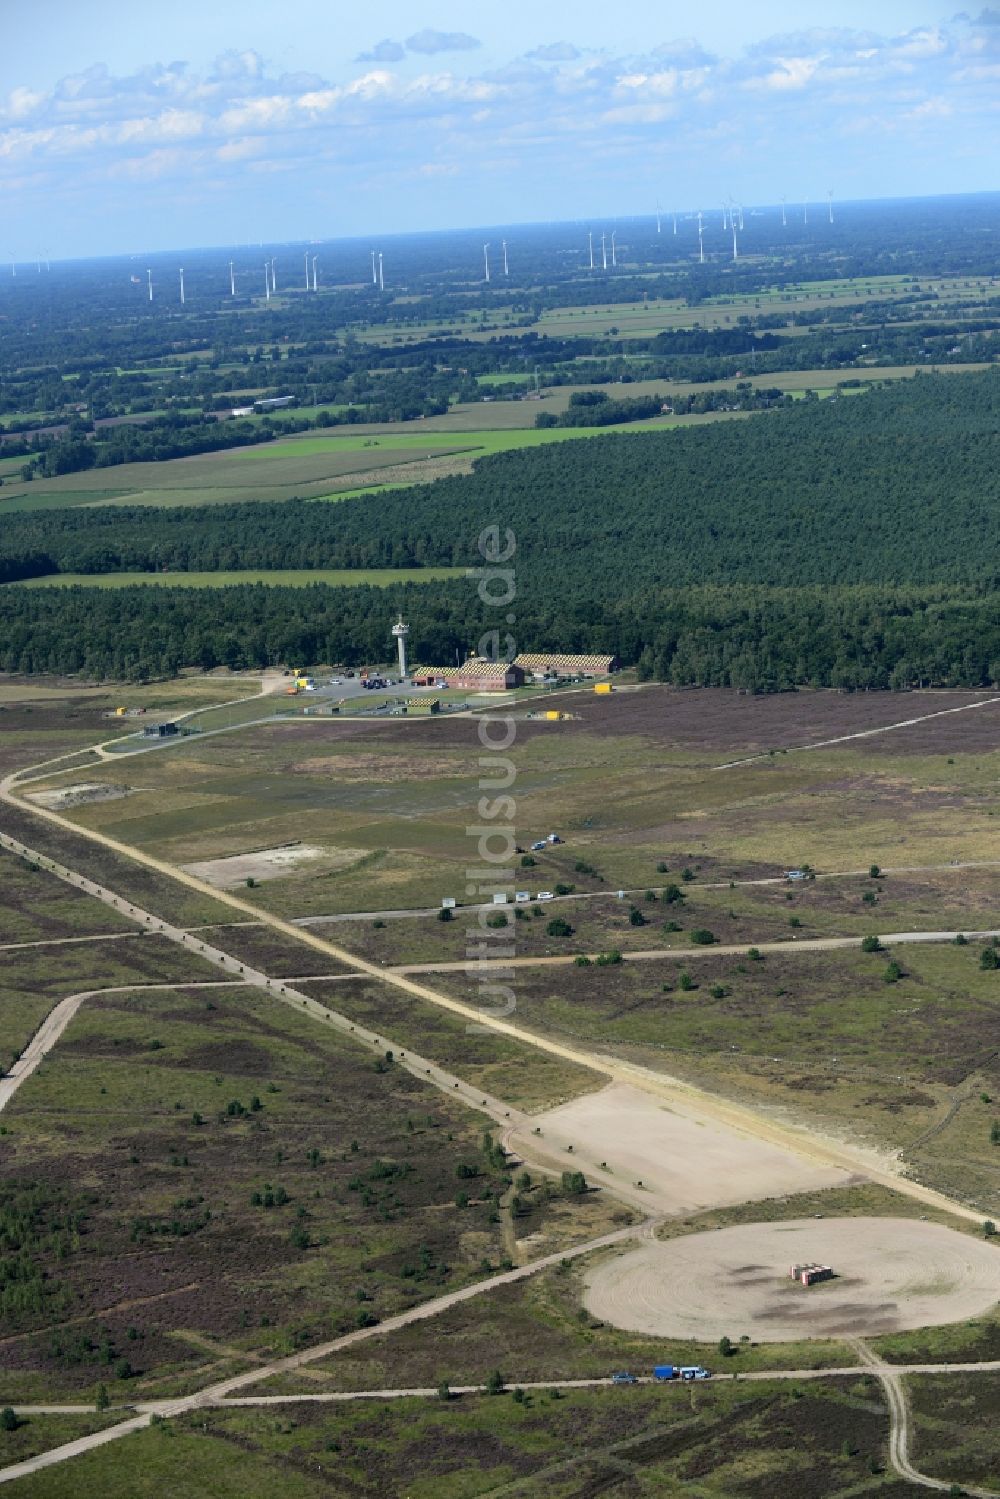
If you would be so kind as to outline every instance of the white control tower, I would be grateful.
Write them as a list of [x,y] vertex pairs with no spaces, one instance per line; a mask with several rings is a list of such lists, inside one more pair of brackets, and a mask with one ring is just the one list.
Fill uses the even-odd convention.
[[407,676],[406,643],[409,632],[409,627],[400,615],[397,622],[392,628],[392,634],[396,638],[398,649],[400,678],[405,680]]

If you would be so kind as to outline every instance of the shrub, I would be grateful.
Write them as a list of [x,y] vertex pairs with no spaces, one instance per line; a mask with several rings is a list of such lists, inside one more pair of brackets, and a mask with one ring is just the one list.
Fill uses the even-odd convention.
[[563,883],[556,883],[554,887],[554,893],[558,896],[566,896],[572,894],[576,886]]
[[678,977],[678,986],[681,990],[686,992],[694,990],[696,986],[691,974],[687,970],[682,970]]
[[979,965],[980,969],[985,970],[995,970],[1000,968],[1000,959],[995,948],[991,946],[987,946],[981,951]]
[[896,983],[904,976],[902,967],[896,960],[892,960],[887,965],[882,977],[885,983],[890,984]]
[[563,1191],[568,1195],[577,1196],[585,1194],[587,1190],[587,1184],[584,1174],[579,1171],[564,1171],[561,1176],[561,1183]]
[[374,929],[384,929],[386,925],[385,921],[380,918],[374,920],[372,924]]
[[880,866],[876,863],[872,863],[869,868],[869,878],[876,879],[881,876],[881,871]]
[[757,947],[752,947],[748,949],[747,956],[749,959],[756,962],[763,961],[763,955]]
[[659,873],[664,874],[668,872],[668,866],[665,861],[660,860],[656,866],[656,871]]
[[502,912],[499,912],[488,917],[486,923],[487,927],[494,929],[506,928],[509,924],[507,915]]
[[549,921],[546,928],[547,935],[552,937],[567,938],[572,936],[574,930],[570,923],[563,918],[558,917]]
[[495,1395],[502,1393],[505,1388],[505,1382],[504,1377],[498,1369],[494,1369],[487,1377],[485,1384],[485,1389],[488,1394]]
[[591,959],[586,954],[580,954],[575,957],[574,961],[576,966],[591,966]]
[[685,897],[683,892],[679,886],[675,884],[670,884],[664,888],[662,899],[665,903],[673,904],[685,901]]
[[725,998],[730,992],[726,987],[720,984],[716,984],[710,989],[710,993],[713,998],[719,1000]]
[[694,881],[696,877],[695,873],[690,868],[686,867],[682,870],[681,880],[686,883]]
[[599,954],[596,960],[597,964],[601,966],[610,966],[620,964],[623,960],[621,950],[613,949]]
[[647,924],[646,918],[638,907],[632,906],[629,912],[629,921],[631,926],[636,927],[640,927]]
[[452,1392],[449,1384],[447,1380],[442,1380],[439,1384],[437,1388],[438,1397],[443,1401],[450,1401],[452,1398]]
[[535,867],[537,862],[533,856],[525,854],[521,858],[521,868],[530,868]]
[[442,907],[437,914],[437,920],[444,922],[448,922],[454,919],[454,914],[452,908]]
[[690,938],[692,943],[698,945],[711,945],[715,943],[716,939],[715,935],[708,929],[704,928],[696,928],[691,931]]
[[876,953],[882,950],[881,942],[878,936],[874,935],[867,935],[862,939],[861,946],[861,951],[867,953]]
[[0,1429],[7,1432],[12,1432],[16,1430],[20,1424],[17,1416],[12,1407],[8,1406],[0,1410]]

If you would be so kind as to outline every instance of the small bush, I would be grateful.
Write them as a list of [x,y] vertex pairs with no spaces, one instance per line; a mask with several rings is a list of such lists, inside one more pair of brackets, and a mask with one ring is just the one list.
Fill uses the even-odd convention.
[[546,928],[547,935],[551,937],[567,938],[573,935],[573,928],[570,923],[563,918],[558,917],[549,921]]
[[682,991],[689,992],[695,989],[696,985],[690,973],[686,970],[682,970],[678,977],[678,986]]
[[665,861],[660,860],[656,866],[656,871],[659,873],[664,874],[668,872],[668,866]]
[[876,953],[882,951],[882,946],[879,937],[875,935],[867,935],[862,939],[861,946],[861,951],[867,953]]
[[591,966],[591,961],[590,957],[584,954],[580,954],[575,957],[574,961],[576,966]]
[[757,947],[752,947],[748,949],[747,956],[751,961],[759,962],[764,960],[763,955]]
[[691,942],[696,945],[713,945],[716,941],[716,937],[709,929],[703,928],[696,928],[691,931],[690,936]]
[[452,908],[442,907],[437,914],[437,920],[444,922],[448,922],[454,920],[454,914]]

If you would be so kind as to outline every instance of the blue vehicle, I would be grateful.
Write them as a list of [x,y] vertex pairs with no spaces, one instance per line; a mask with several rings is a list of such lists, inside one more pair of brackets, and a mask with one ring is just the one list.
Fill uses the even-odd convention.
[[678,1368],[672,1365],[660,1365],[653,1368],[653,1378],[657,1381],[663,1382],[672,1380],[678,1377],[679,1373]]

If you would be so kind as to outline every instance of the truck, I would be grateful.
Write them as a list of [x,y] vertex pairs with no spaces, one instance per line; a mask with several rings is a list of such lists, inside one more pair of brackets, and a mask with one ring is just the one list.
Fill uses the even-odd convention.
[[661,1382],[671,1381],[678,1377],[679,1371],[677,1367],[671,1364],[655,1365],[652,1372],[654,1380]]
[[680,1378],[685,1381],[706,1380],[711,1378],[711,1371],[708,1370],[701,1366],[682,1366],[679,1371]]

